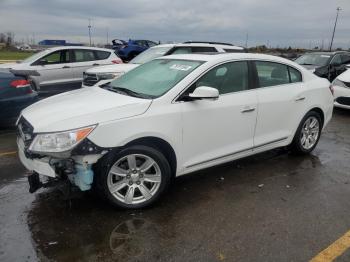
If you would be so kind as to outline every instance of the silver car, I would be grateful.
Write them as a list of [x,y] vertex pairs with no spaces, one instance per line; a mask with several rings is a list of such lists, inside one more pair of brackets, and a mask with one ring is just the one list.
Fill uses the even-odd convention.
[[100,48],[76,46],[65,46],[59,47],[50,48],[35,54],[24,60],[16,63],[0,65],[0,68],[9,68],[17,70],[35,70],[41,75],[32,77],[34,87],[42,94],[48,93],[53,94],[81,87],[84,71],[95,66],[103,65],[116,64],[122,63],[122,61],[114,52],[114,50]]

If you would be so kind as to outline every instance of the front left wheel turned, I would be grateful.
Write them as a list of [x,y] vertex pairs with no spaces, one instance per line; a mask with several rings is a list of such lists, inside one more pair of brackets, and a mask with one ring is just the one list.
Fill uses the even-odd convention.
[[163,154],[156,149],[147,146],[135,145],[118,152],[105,156],[99,164],[96,175],[97,190],[116,207],[128,208],[133,209],[146,207],[151,205],[160,198],[161,194],[167,189],[171,179],[171,171],[169,163]]

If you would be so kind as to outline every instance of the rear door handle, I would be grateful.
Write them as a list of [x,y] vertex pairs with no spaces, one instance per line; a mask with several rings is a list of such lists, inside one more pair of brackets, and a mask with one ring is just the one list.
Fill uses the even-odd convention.
[[62,68],[64,69],[69,68],[71,67],[69,66],[63,66]]
[[296,102],[305,100],[307,98],[303,97],[297,97],[295,100]]
[[255,108],[253,107],[244,107],[241,111],[241,113],[246,113],[255,111]]

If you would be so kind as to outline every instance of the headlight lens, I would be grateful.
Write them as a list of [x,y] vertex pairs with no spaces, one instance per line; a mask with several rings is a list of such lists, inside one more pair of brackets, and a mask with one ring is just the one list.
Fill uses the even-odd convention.
[[116,73],[100,74],[98,76],[99,80],[105,80],[117,78],[124,74],[124,72],[114,72]]
[[346,87],[347,87],[344,82],[341,81],[337,79],[335,79],[332,83],[333,86]]
[[55,133],[44,133],[36,135],[29,149],[34,152],[46,152],[55,153],[67,151],[73,148],[80,142],[89,135],[96,126],[91,126],[78,129],[61,132]]

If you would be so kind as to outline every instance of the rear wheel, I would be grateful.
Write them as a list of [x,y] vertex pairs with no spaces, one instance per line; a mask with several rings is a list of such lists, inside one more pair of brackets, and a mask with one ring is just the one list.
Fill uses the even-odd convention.
[[320,138],[322,127],[322,121],[319,113],[313,111],[309,111],[303,119],[300,124],[295,135],[292,143],[291,148],[294,153],[303,154],[307,154],[314,150]]
[[166,189],[170,183],[171,173],[170,167],[168,162],[162,153],[153,148],[145,146],[132,146],[113,155],[108,156],[102,160],[102,164],[98,171],[96,179],[103,196],[111,202],[114,206],[125,208],[142,208],[153,204],[161,195]]

